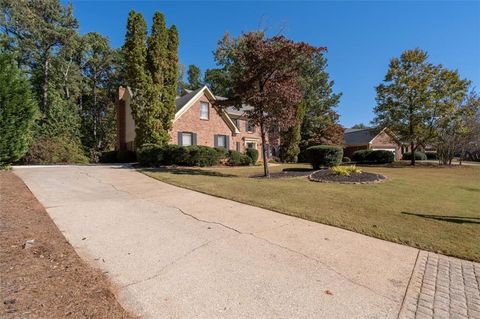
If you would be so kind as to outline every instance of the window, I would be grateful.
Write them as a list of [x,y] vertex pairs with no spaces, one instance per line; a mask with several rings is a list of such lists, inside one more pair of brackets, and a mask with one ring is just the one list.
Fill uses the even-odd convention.
[[240,132],[240,119],[236,118],[238,119],[234,119],[234,123],[235,125],[239,130]]
[[251,133],[255,132],[255,126],[253,125],[248,121],[246,121],[246,131]]
[[236,142],[236,151],[240,152],[241,151],[240,148],[241,147],[240,142]]
[[247,148],[256,149],[256,143],[252,142],[247,142],[246,145]]
[[192,133],[182,133],[181,136],[181,145],[184,146],[188,146],[193,145],[193,142]]
[[215,137],[216,141],[215,146],[218,147],[222,147],[226,149],[228,148],[227,145],[227,136],[225,135],[216,135]]
[[208,120],[209,118],[209,103],[205,102],[201,102],[200,105],[200,119]]

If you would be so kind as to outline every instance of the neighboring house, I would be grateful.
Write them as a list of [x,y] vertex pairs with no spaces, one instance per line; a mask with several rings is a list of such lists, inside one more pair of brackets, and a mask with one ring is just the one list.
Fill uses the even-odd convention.
[[387,128],[380,130],[372,128],[368,128],[364,129],[346,129],[344,135],[345,142],[344,147],[344,156],[351,157],[355,151],[364,149],[377,150],[387,150],[393,152],[396,160],[400,160],[402,158],[402,154],[406,151],[406,147],[396,138],[394,134],[390,132]]
[[[262,146],[259,129],[249,123],[244,115],[244,111],[249,109],[248,105],[240,110],[230,107],[223,109],[219,109],[213,106],[213,101],[223,98],[214,95],[206,86],[193,91],[187,91],[186,94],[176,99],[176,113],[173,122],[172,130],[170,131],[171,143],[181,145],[203,145],[213,147],[223,147],[230,150],[236,150],[243,153],[247,148],[254,148],[260,150]],[[123,150],[134,150],[135,124],[131,114],[131,104],[132,93],[129,88],[120,87],[119,91],[117,131],[118,137],[117,148]]]

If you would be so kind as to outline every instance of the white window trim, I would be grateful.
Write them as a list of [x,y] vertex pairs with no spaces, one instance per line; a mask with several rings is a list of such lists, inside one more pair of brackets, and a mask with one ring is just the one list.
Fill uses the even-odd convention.
[[[182,132],[181,135],[182,141],[181,139],[182,143],[182,146],[192,146],[193,144],[193,134],[189,132]],[[190,144],[185,144],[183,139],[185,138],[183,137],[188,135],[190,138]]]
[[[209,103],[207,102],[202,102],[204,101],[200,102],[200,119],[205,120],[209,120]],[[206,104],[206,117],[204,117],[204,115],[202,107],[205,106]]]

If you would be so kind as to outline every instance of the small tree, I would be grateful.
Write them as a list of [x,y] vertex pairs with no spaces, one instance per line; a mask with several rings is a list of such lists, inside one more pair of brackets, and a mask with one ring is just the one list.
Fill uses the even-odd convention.
[[21,158],[27,151],[31,138],[31,132],[33,123],[38,113],[37,105],[34,99],[28,80],[20,71],[11,57],[4,53],[0,53],[0,167],[7,165]]
[[314,53],[322,51],[302,42],[297,43],[280,36],[266,38],[262,32],[253,32],[244,34],[235,40],[226,35],[219,45],[216,52],[217,63],[223,66],[230,74],[232,90],[228,101],[217,102],[218,105],[227,105],[232,103],[239,108],[244,104],[252,106],[251,110],[246,111],[246,115],[253,124],[259,126],[262,143],[262,156],[264,167],[264,174],[266,178],[270,176],[268,166],[266,140],[267,132],[275,126],[282,130],[286,130],[295,124],[295,111],[298,105],[304,99],[299,82],[299,73],[302,59],[311,58]]

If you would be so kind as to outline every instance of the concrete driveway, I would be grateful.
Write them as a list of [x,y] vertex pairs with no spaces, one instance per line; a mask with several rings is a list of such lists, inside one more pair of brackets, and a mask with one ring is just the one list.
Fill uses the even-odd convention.
[[13,171],[21,177],[43,205],[68,240],[82,257],[108,273],[117,287],[119,301],[127,308],[147,318],[397,318],[399,313],[418,254],[418,250],[332,227],[295,218],[258,208],[176,187],[154,180],[132,169],[116,166],[53,166],[28,168],[16,167]]

